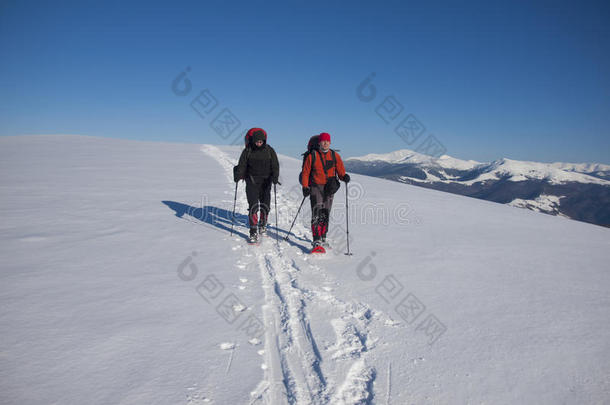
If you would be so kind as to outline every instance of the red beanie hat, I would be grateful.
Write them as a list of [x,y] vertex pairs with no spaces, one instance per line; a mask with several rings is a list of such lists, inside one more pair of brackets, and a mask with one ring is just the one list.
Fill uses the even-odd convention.
[[319,135],[319,142],[326,141],[330,142],[331,140],[330,134],[325,132],[324,132]]

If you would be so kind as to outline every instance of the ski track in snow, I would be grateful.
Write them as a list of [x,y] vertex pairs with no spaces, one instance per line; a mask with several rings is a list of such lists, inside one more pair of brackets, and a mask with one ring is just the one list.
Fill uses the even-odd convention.
[[[242,252],[236,264],[237,268],[260,273],[265,300],[262,310],[265,327],[264,358],[264,378],[251,394],[251,404],[257,403],[274,404],[364,404],[371,403],[374,395],[373,386],[376,372],[374,367],[367,365],[367,355],[375,345],[375,340],[370,337],[369,325],[373,318],[382,325],[395,325],[388,316],[359,302],[345,302],[324,289],[301,286],[299,273],[313,271],[329,280],[329,276],[319,266],[304,259],[300,250],[283,242],[278,245],[275,232],[270,231],[263,238],[259,246],[249,246],[245,249],[239,249],[245,242],[240,238],[233,239],[240,244],[235,246],[233,250]],[[328,354],[321,353],[312,330],[307,311],[308,304],[323,306],[334,312],[339,311],[340,317],[329,321],[336,335],[336,343],[324,349]],[[217,161],[224,169],[228,182],[234,187],[232,175],[235,160],[215,146],[204,145],[201,150]],[[277,194],[278,205],[289,207],[296,212],[299,203],[291,199],[279,189]],[[341,383],[333,380],[338,374],[332,373],[341,362],[352,362],[346,367],[348,371]],[[237,201],[236,212],[247,212],[247,202],[242,198]],[[296,223],[294,234],[306,235],[308,231],[302,224]]]

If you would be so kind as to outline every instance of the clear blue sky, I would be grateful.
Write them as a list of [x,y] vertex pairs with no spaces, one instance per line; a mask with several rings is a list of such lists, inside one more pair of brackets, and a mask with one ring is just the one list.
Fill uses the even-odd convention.
[[[433,134],[453,157],[485,161],[505,157],[524,160],[610,163],[610,3],[606,1],[460,2],[350,1],[298,2],[152,2],[53,2],[3,1],[0,6],[0,135],[41,134],[77,134],[172,142],[225,143],[209,125],[218,113],[226,107],[242,122],[231,139],[248,127],[261,126],[269,132],[269,141],[279,152],[296,156],[304,147],[309,136],[327,130],[333,137],[333,146],[349,156],[417,147],[417,143],[407,145],[394,131],[397,123],[411,113],[427,128],[424,135]],[[218,101],[218,106],[202,119],[189,105],[206,88]],[[390,95],[405,109],[387,125],[374,110]],[[376,98],[367,103],[356,97],[356,87],[373,71]],[[172,81],[188,67],[192,91],[184,97],[172,93]]]

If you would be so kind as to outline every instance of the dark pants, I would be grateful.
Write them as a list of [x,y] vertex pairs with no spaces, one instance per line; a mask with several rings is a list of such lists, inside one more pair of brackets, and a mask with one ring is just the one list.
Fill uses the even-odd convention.
[[267,222],[268,214],[270,210],[271,192],[271,180],[267,179],[260,181],[254,181],[250,178],[246,178],[246,193],[249,206],[249,224],[251,229],[257,227],[257,225],[261,226],[265,226]]
[[324,189],[324,185],[312,185],[311,188],[310,200],[312,213],[311,225],[312,229],[313,240],[316,241],[321,238],[325,238],[327,233],[330,215],[333,199],[333,195],[325,196]]

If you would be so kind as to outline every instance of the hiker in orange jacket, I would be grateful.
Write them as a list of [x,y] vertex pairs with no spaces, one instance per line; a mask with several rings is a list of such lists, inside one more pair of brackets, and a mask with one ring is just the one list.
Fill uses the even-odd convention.
[[313,247],[323,246],[327,245],[326,238],[334,193],[339,189],[339,183],[337,177],[347,183],[350,181],[350,176],[346,173],[344,165],[338,152],[330,149],[331,139],[330,134],[323,132],[318,137],[319,147],[313,148],[305,158],[301,177],[304,197],[310,196],[312,215],[311,223],[313,239]]

